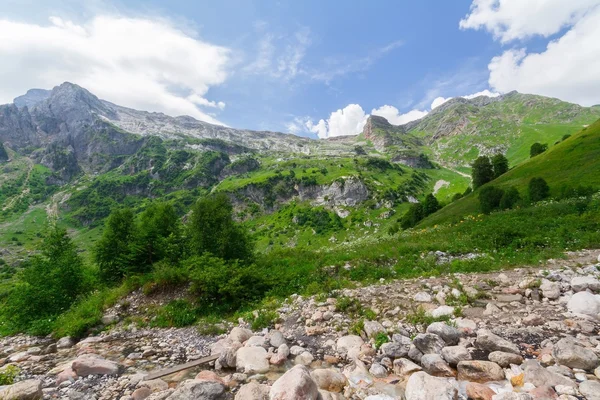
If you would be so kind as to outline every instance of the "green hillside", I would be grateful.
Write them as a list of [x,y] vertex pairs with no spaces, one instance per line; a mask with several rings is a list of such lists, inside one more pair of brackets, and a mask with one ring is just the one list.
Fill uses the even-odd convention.
[[[523,197],[526,191],[529,180],[533,177],[540,177],[545,179],[550,187],[550,196],[557,196],[563,187],[589,186],[600,190],[600,119],[578,133],[552,147],[544,153],[528,160],[518,165],[507,173],[487,184],[504,188],[512,186],[516,187]],[[478,191],[471,194],[451,204],[423,221],[420,226],[429,226],[442,223],[455,221],[469,214],[475,214],[479,212]]]

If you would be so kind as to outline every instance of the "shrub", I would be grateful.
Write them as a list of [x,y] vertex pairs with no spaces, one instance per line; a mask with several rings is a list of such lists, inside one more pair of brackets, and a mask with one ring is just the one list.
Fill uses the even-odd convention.
[[545,152],[548,148],[548,144],[534,143],[530,148],[530,157],[534,157]]
[[504,193],[500,200],[499,205],[500,209],[509,209],[513,208],[515,204],[521,200],[520,195],[518,191],[515,187],[509,187]]
[[502,154],[497,154],[492,158],[491,162],[493,167],[494,175],[494,177],[497,178],[502,175],[508,171],[509,167],[508,159]]
[[251,323],[251,328],[255,331],[263,329],[271,326],[277,322],[279,315],[276,311],[264,310],[259,310],[256,315],[256,316]]
[[374,340],[376,349],[378,349],[384,344],[389,342],[389,336],[384,332],[379,332],[375,335]]
[[428,216],[434,213],[440,209],[441,208],[437,198],[431,193],[427,195],[423,204],[423,211],[424,217]]
[[135,259],[137,232],[133,212],[129,209],[119,209],[113,211],[109,216],[105,224],[105,228],[102,236],[95,247],[94,254],[95,260],[99,267],[101,276],[104,281],[108,283],[118,283],[126,274],[135,270]]
[[472,174],[473,188],[476,189],[481,186],[489,182],[494,179],[494,170],[489,158],[490,157],[484,156],[480,156],[475,160],[471,166],[472,168]]
[[543,200],[549,196],[549,187],[547,183],[543,178],[539,177],[535,177],[530,180],[528,187],[528,192],[530,201],[535,202]]
[[401,228],[406,229],[413,227],[420,221],[424,218],[424,212],[422,204],[418,203],[413,203],[409,208],[402,218],[401,221]]
[[500,206],[500,202],[504,194],[503,190],[493,186],[485,186],[479,193],[479,199],[481,210],[484,214],[488,214]]
[[153,322],[153,325],[159,327],[183,327],[191,325],[198,319],[198,308],[187,300],[174,300],[157,310],[156,318]]
[[16,378],[20,371],[18,367],[14,365],[10,364],[0,369],[0,386],[11,385],[14,383],[15,379]]

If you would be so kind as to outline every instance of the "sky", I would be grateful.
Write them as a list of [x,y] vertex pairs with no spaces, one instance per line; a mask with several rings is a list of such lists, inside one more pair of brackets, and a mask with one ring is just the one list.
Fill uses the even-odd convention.
[[496,96],[513,90],[554,97],[586,106],[600,104],[600,0],[385,0],[369,1],[275,0],[168,1],[148,0],[58,0],[54,1],[2,0],[0,10],[0,104],[8,103],[31,88],[49,89],[65,81],[76,83],[103,99],[132,108],[174,115],[189,115],[207,122],[239,128],[277,131],[315,138],[359,134],[369,114],[381,115],[397,126],[422,117],[452,97]]

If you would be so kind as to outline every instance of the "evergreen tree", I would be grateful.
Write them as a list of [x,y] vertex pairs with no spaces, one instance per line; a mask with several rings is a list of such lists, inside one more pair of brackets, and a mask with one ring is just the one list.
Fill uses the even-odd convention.
[[207,252],[226,260],[250,260],[253,254],[252,243],[246,231],[234,222],[232,214],[232,206],[227,196],[222,193],[213,196],[200,199],[193,207],[188,229],[192,254],[201,255]]
[[472,173],[473,189],[476,189],[481,186],[489,182],[494,179],[494,171],[491,163],[489,157],[485,156],[480,156],[473,162],[472,167]]
[[99,267],[101,277],[105,282],[114,283],[119,282],[127,273],[135,272],[135,260],[137,253],[139,255],[137,231],[134,219],[134,213],[129,209],[119,209],[113,211],[109,216],[105,224],[105,228],[101,238],[96,245],[94,254],[95,260]]
[[424,217],[428,216],[434,213],[440,209],[441,208],[437,198],[431,193],[427,195],[423,204],[423,211]]
[[413,203],[406,212],[403,216],[401,220],[401,226],[404,230],[415,226],[418,222],[424,218],[424,213],[422,204],[418,203]]
[[530,180],[528,187],[528,192],[530,201],[535,202],[543,200],[549,196],[549,187],[547,183],[543,178],[539,177],[535,177]]
[[508,159],[502,154],[496,154],[491,160],[493,168],[494,174],[494,178],[497,178],[502,175],[508,171],[509,167]]
[[548,145],[547,144],[535,143],[530,147],[530,157],[534,157],[544,152],[548,149]]
[[138,242],[136,258],[137,263],[146,271],[150,266],[157,261],[167,258],[172,262],[177,262],[181,258],[183,251],[181,232],[181,223],[174,208],[171,204],[162,202],[154,202],[140,215],[138,231]]

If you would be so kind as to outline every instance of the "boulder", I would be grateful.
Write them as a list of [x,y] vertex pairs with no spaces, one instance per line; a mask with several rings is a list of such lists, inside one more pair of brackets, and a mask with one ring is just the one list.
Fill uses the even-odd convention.
[[600,360],[596,354],[593,351],[578,345],[570,338],[563,338],[556,343],[553,349],[553,355],[557,362],[570,368],[577,368],[589,371],[593,371],[600,364]]
[[236,369],[241,372],[248,374],[259,374],[269,372],[269,362],[267,358],[267,351],[261,347],[241,347],[236,354]]
[[235,396],[235,400],[268,400],[270,387],[266,385],[255,383],[257,382],[250,382],[250,383],[243,385],[239,390]]
[[117,363],[104,359],[99,356],[88,354],[76,358],[71,365],[72,370],[79,376],[98,375],[117,375],[119,372],[119,366]]
[[424,372],[416,372],[410,376],[406,386],[405,396],[406,400],[454,400],[458,399],[458,386],[456,381],[452,379],[436,377],[431,376]]
[[588,380],[580,383],[579,389],[580,393],[585,396],[586,400],[600,400],[600,382]]
[[75,381],[78,377],[71,367],[67,367],[61,372],[56,376],[56,384],[59,385],[63,382],[68,381]]
[[456,371],[449,366],[442,358],[439,354],[425,354],[421,359],[421,363],[423,370],[431,375],[435,376],[448,377],[456,377]]
[[583,276],[579,277],[573,277],[571,280],[571,287],[574,292],[580,292],[589,289],[594,292],[600,291],[600,281],[593,277],[589,276]]
[[429,293],[425,292],[418,292],[414,297],[414,301],[419,302],[429,303],[432,302],[432,297]]
[[213,351],[220,353],[218,361],[221,367],[226,368],[236,368],[236,358],[237,352],[242,346],[240,342],[232,342],[228,340],[228,341],[222,344],[223,345],[216,346],[211,349],[211,353],[214,354]]
[[585,291],[574,294],[569,300],[567,304],[567,309],[571,312],[575,314],[589,316],[598,319],[600,314],[600,298],[596,295]]
[[73,347],[75,344],[75,340],[68,336],[67,337],[63,337],[59,339],[56,343],[57,348],[60,349],[64,349]]
[[347,383],[346,377],[342,374],[332,369],[317,369],[311,372],[311,377],[315,382],[319,389],[325,390],[329,392],[339,393],[342,392]]
[[40,400],[43,398],[42,385],[42,381],[33,379],[18,382],[12,385],[0,389],[0,399],[13,400]]
[[522,365],[524,373],[524,381],[532,384],[535,386],[542,386],[546,385],[551,386],[563,385],[573,387],[577,385],[568,378],[562,375],[550,371],[541,366],[537,360],[526,360]]
[[148,380],[140,381],[137,385],[137,387],[146,387],[150,389],[152,393],[168,390],[169,388],[168,384],[164,381],[161,379],[154,379],[152,380]]
[[464,361],[471,360],[472,358],[471,354],[468,349],[463,346],[450,346],[442,348],[441,354],[445,361],[451,365],[456,366],[460,361]]
[[452,306],[442,305],[433,310],[429,312],[428,312],[432,317],[437,318],[448,317],[452,317],[454,314],[455,309]]
[[499,351],[493,351],[488,356],[489,361],[491,361],[499,365],[504,368],[510,367],[510,364],[520,365],[523,361],[523,359],[519,354],[510,353]]
[[422,334],[422,333],[416,336],[413,340],[413,343],[417,348],[420,351],[424,354],[439,354],[446,344],[442,338],[435,334],[429,333]]
[[384,378],[388,375],[387,371],[385,367],[379,363],[376,362],[371,365],[369,372],[370,374],[377,378]]
[[459,330],[443,322],[436,322],[428,325],[426,332],[429,333],[435,334],[443,339],[447,346],[452,346],[458,344],[461,335]]
[[337,351],[341,353],[346,354],[348,359],[356,359],[360,353],[361,347],[364,343],[363,339],[359,336],[353,335],[348,335],[342,337],[338,339],[337,344]]
[[283,343],[278,347],[277,352],[277,353],[273,355],[270,359],[270,363],[276,365],[280,365],[284,363],[287,359],[290,353],[290,350],[287,344]]
[[458,380],[461,380],[482,383],[492,381],[499,381],[504,380],[505,376],[503,369],[496,363],[488,361],[482,361],[473,360],[469,361],[462,361],[457,364],[458,376]]
[[422,368],[417,364],[405,358],[402,358],[394,360],[393,365],[393,369],[395,374],[401,377],[405,377],[422,370]]
[[227,399],[226,386],[220,383],[212,381],[191,380],[187,380],[180,385],[168,398],[170,400],[188,400],[192,399],[197,400],[222,400]]
[[271,330],[268,335],[268,339],[271,346],[277,348],[284,344],[287,344],[286,340],[281,332],[277,330]]
[[558,396],[556,392],[552,387],[546,386],[539,386],[528,392],[535,400],[557,400]]
[[384,343],[380,348],[383,354],[388,357],[393,358],[397,358],[406,357],[410,349],[411,344],[409,339],[408,344],[403,344],[392,342]]
[[475,344],[479,349],[490,352],[497,351],[510,352],[508,353],[520,354],[518,346],[509,341],[502,338],[494,334],[490,331],[485,329],[481,329],[477,332],[477,336]]
[[366,320],[368,321],[364,321],[364,330],[368,338],[370,338],[374,337],[379,333],[383,332],[385,334],[386,330],[379,322],[375,321],[370,321]]
[[152,392],[149,388],[145,387],[140,387],[135,390],[131,395],[132,400],[144,400],[148,398],[152,393]]
[[560,284],[557,282],[553,282],[546,279],[545,278],[540,286],[540,288],[543,296],[551,300],[554,300],[559,298],[561,293]]
[[244,345],[246,347],[264,347],[266,342],[266,340],[264,336],[253,336],[248,339]]
[[252,331],[251,331],[247,329],[238,327],[234,327],[229,334],[228,337],[232,342],[236,342],[243,343],[249,339],[252,335]]
[[317,385],[311,377],[309,370],[304,366],[300,365],[296,365],[279,378],[273,385],[270,390],[269,395],[269,400],[317,400],[319,396],[319,393]]
[[495,393],[491,388],[482,384],[473,382],[469,382],[466,386],[466,392],[468,399],[475,400],[491,400]]
[[544,318],[537,314],[531,314],[522,319],[522,323],[526,326],[536,326],[543,325],[545,322]]
[[308,366],[314,361],[314,357],[310,352],[306,351],[304,351],[304,352],[295,357],[294,362],[296,364]]

